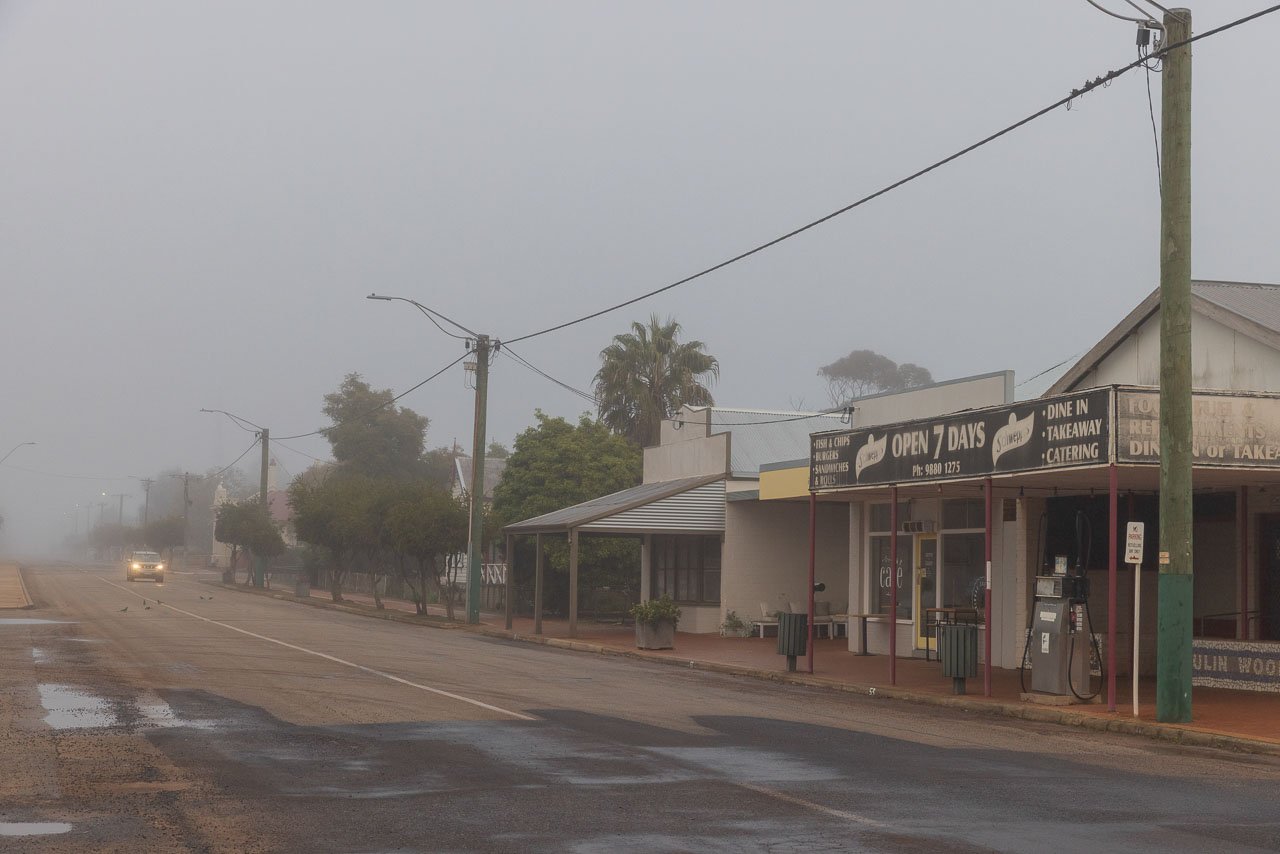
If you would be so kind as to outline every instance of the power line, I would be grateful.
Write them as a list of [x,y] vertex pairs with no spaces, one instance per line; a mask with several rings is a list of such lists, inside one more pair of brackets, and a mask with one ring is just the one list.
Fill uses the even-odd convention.
[[[1136,18],[1120,14],[1110,10],[1104,7],[1094,0],[1084,0],[1096,9],[1110,16],[1121,20],[1143,24],[1151,22],[1152,18],[1148,15],[1143,18]],[[1141,8],[1135,6],[1131,2],[1128,4],[1139,10],[1139,14],[1145,14]]]
[[1146,74],[1146,90],[1149,109],[1149,113],[1153,137],[1155,156],[1155,162],[1157,170],[1157,185],[1158,195],[1162,196],[1162,173],[1160,143],[1159,136],[1156,124],[1151,86],[1151,77],[1152,69],[1148,64],[1144,63]]
[[273,438],[271,443],[278,445],[293,453],[310,459],[314,461],[323,463],[328,461],[299,450],[288,445],[277,439]]
[[255,438],[254,442],[232,462],[216,472],[212,474],[204,476],[200,479],[208,479],[217,478],[240,462],[243,458],[259,444],[261,438]]
[[[764,251],[844,214],[917,179],[976,150],[1014,131],[1071,102],[1094,89],[1108,83],[1148,61],[1145,57],[1086,82],[1078,89],[1016,122],[940,160],[834,211],[757,246],[676,281],[600,310],[537,331],[509,339],[506,344],[516,343],[563,329],[623,308],[696,280]],[[1280,10],[1280,5],[1273,5],[1257,12],[1171,45],[1163,45],[1157,53],[1161,55],[1194,42],[1220,33]]]
[[1020,387],[1029,383],[1078,358],[1083,355],[1084,351],[1081,351],[1049,367],[1026,379],[1016,384],[1016,387]]
[[[794,422],[817,418],[828,417],[840,414],[842,423],[848,423],[851,419],[851,414],[855,407],[849,406],[820,412],[808,413],[782,418],[767,420],[735,422],[717,422],[713,420],[709,421],[709,426],[752,426]],[[682,426],[687,422],[682,419],[674,419]]]
[[554,377],[535,366],[504,343],[502,352],[509,355],[525,368],[558,386],[582,398],[595,406],[599,406],[599,400],[592,394],[572,386]]
[[465,353],[425,379],[385,402],[355,417],[306,433],[280,437],[272,437],[272,441],[290,440],[326,434],[340,427],[371,415],[391,405],[435,379],[466,358],[470,352]]

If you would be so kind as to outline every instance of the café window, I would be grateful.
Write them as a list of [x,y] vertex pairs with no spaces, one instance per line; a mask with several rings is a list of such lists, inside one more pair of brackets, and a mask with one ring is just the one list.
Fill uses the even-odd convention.
[[[891,527],[891,504],[871,504],[870,513],[870,523],[869,528],[871,532],[888,532]],[[907,502],[899,502],[898,509],[898,520],[899,524],[909,519],[909,506]]]
[[980,533],[943,533],[942,541],[941,606],[951,608],[974,608],[980,620],[985,611],[985,535]]
[[651,544],[651,571],[652,575],[651,594],[653,598],[669,596],[677,602],[695,604],[718,604],[720,600],[721,554],[721,541],[718,536],[654,535]]
[[873,593],[876,604],[876,613],[888,615],[891,609],[893,590],[891,585],[897,585],[897,619],[910,619],[912,604],[912,586],[914,582],[913,537],[898,535],[898,550],[896,572],[891,567],[891,539],[887,534],[870,537],[870,564],[872,572]]
[[942,528],[953,530],[984,530],[986,524],[984,500],[980,499],[956,499],[942,501]]

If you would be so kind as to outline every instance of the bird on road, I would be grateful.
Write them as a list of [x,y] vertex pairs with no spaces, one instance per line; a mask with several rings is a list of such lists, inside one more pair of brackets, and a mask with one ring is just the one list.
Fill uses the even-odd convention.
[[152,606],[144,604],[144,610],[150,610]]
[[120,612],[127,612],[128,608],[127,604],[126,606],[120,609]]

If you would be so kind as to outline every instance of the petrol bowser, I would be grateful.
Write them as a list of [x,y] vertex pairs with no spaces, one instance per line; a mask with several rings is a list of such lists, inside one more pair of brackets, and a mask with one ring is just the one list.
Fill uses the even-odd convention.
[[1035,597],[1023,661],[1031,664],[1033,692],[1071,696],[1087,702],[1099,694],[1091,689],[1091,652],[1097,652],[1088,606],[1089,584],[1086,574],[1091,546],[1091,533],[1088,518],[1083,512],[1077,512],[1075,566],[1071,567],[1069,556],[1057,555],[1052,567],[1045,567],[1046,573],[1036,577]]

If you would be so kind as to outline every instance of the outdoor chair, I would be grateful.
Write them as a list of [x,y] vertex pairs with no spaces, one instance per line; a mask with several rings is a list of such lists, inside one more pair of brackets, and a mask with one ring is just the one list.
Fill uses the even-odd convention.
[[760,602],[761,618],[752,621],[753,630],[758,633],[761,638],[765,638],[765,631],[766,627],[772,627],[776,630],[779,624],[777,616],[777,608],[771,607],[768,603]]
[[[822,637],[822,629],[825,629],[826,637],[830,639],[833,635],[834,620],[831,614],[831,602],[815,601],[814,605],[815,609],[813,624],[814,624],[814,637]],[[790,613],[807,614],[808,609],[806,602],[797,603],[789,603]]]

